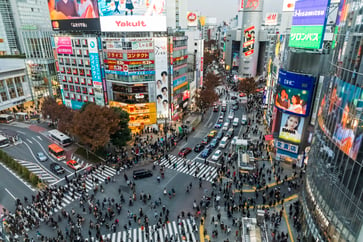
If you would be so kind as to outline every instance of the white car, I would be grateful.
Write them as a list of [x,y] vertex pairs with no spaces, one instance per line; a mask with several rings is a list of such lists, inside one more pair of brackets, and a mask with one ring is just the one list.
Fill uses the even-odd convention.
[[233,120],[234,116],[234,112],[230,112],[228,116],[228,119]]
[[213,161],[217,161],[221,158],[222,154],[222,151],[220,150],[218,150],[213,154],[212,159]]

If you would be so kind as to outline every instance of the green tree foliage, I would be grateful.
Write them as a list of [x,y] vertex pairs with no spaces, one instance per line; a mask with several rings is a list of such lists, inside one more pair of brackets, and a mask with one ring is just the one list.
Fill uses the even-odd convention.
[[84,109],[84,111],[76,112],[73,119],[73,134],[79,138],[80,142],[88,146],[93,151],[105,146],[110,139],[110,135],[115,133],[119,128],[120,119],[118,114],[112,109],[106,107],[102,107],[97,105],[93,103],[89,103]]
[[252,77],[248,78],[246,78],[239,81],[238,86],[238,90],[244,93],[249,97],[250,94],[254,94],[255,93],[257,88],[257,84],[254,78]]
[[119,130],[118,130],[114,133],[111,136],[111,142],[114,146],[119,147],[125,146],[128,141],[131,140],[131,131],[128,126],[129,118],[129,114],[125,111],[119,108],[112,108],[119,116],[120,121],[119,124]]

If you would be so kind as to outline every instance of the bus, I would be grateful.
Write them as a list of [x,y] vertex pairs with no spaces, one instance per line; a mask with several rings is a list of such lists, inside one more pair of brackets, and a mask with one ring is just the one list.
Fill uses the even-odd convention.
[[61,132],[56,129],[48,131],[48,134],[51,140],[52,140],[58,144],[64,147],[68,146],[72,144],[72,141],[70,137]]
[[0,148],[6,147],[9,146],[10,142],[8,138],[0,134]]
[[12,115],[6,114],[0,114],[0,123],[10,123],[14,121],[14,117]]
[[48,149],[51,156],[52,156],[59,161],[67,159],[66,158],[65,151],[60,147],[56,144],[52,144],[48,146]]

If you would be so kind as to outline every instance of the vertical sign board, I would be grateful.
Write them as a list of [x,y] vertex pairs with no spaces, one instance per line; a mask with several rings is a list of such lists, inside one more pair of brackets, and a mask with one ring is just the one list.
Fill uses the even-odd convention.
[[104,101],[102,83],[101,72],[99,56],[97,43],[97,39],[95,38],[89,38],[87,39],[88,43],[88,47],[90,60],[91,70],[92,77],[96,104],[102,106],[104,105]]
[[167,37],[161,37],[159,38],[154,38],[155,69],[156,91],[157,116],[157,118],[169,118],[169,95],[170,89],[168,74],[169,76],[168,70],[167,47]]
[[298,48],[319,49],[323,46],[322,45],[324,34],[328,7],[330,0],[306,0],[302,1],[296,1],[295,6],[292,23],[289,46]]

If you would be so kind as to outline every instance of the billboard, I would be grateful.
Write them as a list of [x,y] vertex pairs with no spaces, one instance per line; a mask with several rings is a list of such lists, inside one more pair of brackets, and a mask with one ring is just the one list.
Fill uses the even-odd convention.
[[295,115],[284,113],[282,115],[279,134],[279,138],[288,141],[295,143],[300,143],[303,129],[304,122],[304,118]]
[[284,0],[283,3],[283,7],[282,11],[286,12],[290,12],[294,11],[295,5],[295,1],[297,0]]
[[147,31],[166,31],[167,27],[166,22],[166,15],[165,11],[166,7],[166,1],[164,0],[143,1],[123,0],[114,1],[106,0],[98,0],[98,4],[100,19],[101,31],[108,32],[133,32],[140,31],[138,32]]
[[307,116],[309,113],[312,94],[314,87],[315,81],[315,77],[309,76],[307,75],[284,71],[283,69],[279,69],[279,74],[276,94],[275,99],[275,106],[280,109],[290,113],[295,114],[302,116]]
[[255,34],[255,26],[251,26],[251,27],[245,29],[244,31],[243,52],[245,56],[248,56],[253,54],[254,52]]
[[[240,61],[240,41],[236,41],[232,40],[232,54],[231,58],[232,57],[232,69],[238,69],[238,68]],[[235,67],[237,68],[233,68],[233,67]]]
[[57,54],[73,54],[72,44],[71,37],[54,37],[55,46],[56,48]]
[[278,13],[274,12],[276,13],[267,13],[265,20],[265,25],[270,26],[272,26],[277,25],[278,15]]
[[167,49],[167,37],[160,37],[158,38],[154,38],[155,58],[154,57],[155,63],[155,69],[156,91],[157,113],[157,118],[169,118],[169,94],[170,90],[169,89],[170,85],[169,84],[168,72]]
[[48,7],[53,30],[79,31],[95,31],[100,30],[99,15],[97,1],[85,0],[81,1],[73,0],[64,1],[60,0],[48,0]]
[[[330,94],[325,94],[322,99],[318,113],[318,120],[321,128],[327,136],[331,137],[338,147],[345,153],[353,159],[356,159],[362,143],[363,133],[363,123],[361,115],[363,95],[363,88],[354,85],[343,81],[335,77],[332,79],[333,85]],[[323,109],[325,110],[323,114]]]
[[187,12],[187,17],[186,15],[187,21],[187,26],[192,27],[197,27],[198,25],[198,14],[195,12]]
[[110,101],[110,107],[115,107],[120,108],[128,113],[129,113],[129,126],[135,126],[146,125],[155,124],[156,122],[156,110],[155,103],[148,103],[132,104],[128,104],[114,101]]
[[318,1],[314,0],[298,0],[295,4],[295,8],[292,21],[292,25],[291,29],[289,46],[299,48],[320,49],[322,45],[325,27],[327,12],[328,5],[330,0],[322,0]]

